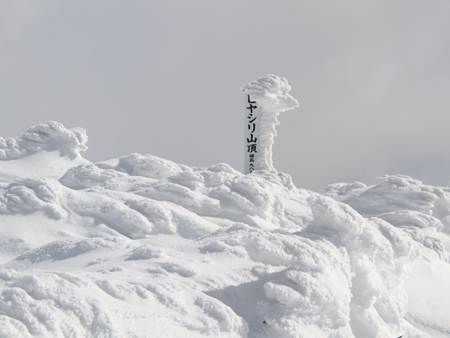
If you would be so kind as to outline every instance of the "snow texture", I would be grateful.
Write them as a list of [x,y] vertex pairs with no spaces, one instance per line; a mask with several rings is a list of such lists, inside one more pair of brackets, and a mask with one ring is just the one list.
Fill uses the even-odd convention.
[[277,134],[275,128],[279,123],[277,118],[280,113],[298,107],[298,101],[288,94],[291,88],[285,78],[274,75],[267,75],[251,82],[242,87],[242,90],[251,97],[252,101],[256,101],[260,114],[261,121],[259,127],[258,153],[255,154],[255,170],[274,170],[272,158],[272,148],[274,143],[274,139]]
[[[267,168],[245,176],[224,163],[204,168],[189,167],[150,155],[133,154],[97,164],[82,162],[64,150],[56,157],[46,157],[56,149],[67,149],[67,139],[55,132],[45,141],[53,147],[33,148],[36,158],[51,158],[54,164],[73,165],[64,173],[11,179],[29,163],[26,158],[9,159],[8,176],[0,187],[0,337],[209,337],[328,338],[393,337],[417,338],[450,336],[447,314],[450,309],[447,286],[450,270],[447,249],[450,244],[450,189],[428,186],[406,176],[383,176],[379,185],[369,187],[361,183],[337,183],[317,193],[295,187],[289,175]],[[288,84],[282,79],[269,77],[280,92],[288,93]],[[286,95],[286,108],[294,105]],[[43,130],[41,125],[28,130]],[[254,84],[252,89],[256,95],[258,86]]]
[[87,149],[86,143],[88,139],[85,130],[81,128],[66,129],[63,125],[57,122],[51,121],[45,124],[41,124],[31,127],[21,136],[17,138],[11,138],[5,139],[0,136],[0,160],[4,160],[15,159],[27,156],[42,150],[48,151],[59,150],[62,155],[66,155],[72,158],[80,157],[79,152]]

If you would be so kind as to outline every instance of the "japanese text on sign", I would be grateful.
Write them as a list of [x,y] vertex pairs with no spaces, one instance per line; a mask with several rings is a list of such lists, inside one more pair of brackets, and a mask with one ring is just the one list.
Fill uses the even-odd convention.
[[247,111],[246,121],[247,125],[246,134],[246,161],[245,165],[246,169],[246,173],[251,173],[255,168],[255,154],[257,153],[258,127],[259,120],[258,119],[259,116],[256,110],[257,109],[256,102],[251,100],[250,95],[248,95],[248,99],[247,101],[250,106],[246,107]]

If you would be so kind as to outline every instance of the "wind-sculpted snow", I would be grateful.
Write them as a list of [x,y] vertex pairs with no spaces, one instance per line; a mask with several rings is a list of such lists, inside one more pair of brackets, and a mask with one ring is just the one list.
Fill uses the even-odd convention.
[[450,228],[447,220],[450,214],[450,189],[425,185],[421,182],[404,175],[386,175],[379,178],[382,182],[377,185],[368,187],[358,182],[347,184],[339,183],[330,185],[324,189],[323,193],[335,199],[348,204],[361,214],[373,221],[380,219],[385,221],[398,228],[402,228],[404,233],[424,246],[433,250],[445,261],[450,261],[448,254],[445,250],[445,246],[437,236],[442,230],[450,233]]
[[77,166],[68,170],[59,180],[63,185],[72,189],[83,189],[92,187],[109,180],[112,178],[127,176],[125,174],[117,171],[113,169],[102,169],[92,164],[83,165]]
[[61,206],[60,199],[62,195],[61,191],[62,187],[56,182],[51,179],[41,178],[21,178],[7,186],[4,192],[0,197],[0,213],[9,214],[26,214],[38,211],[43,211],[50,217],[57,219],[60,219],[67,215],[66,210]]
[[291,87],[285,78],[270,74],[257,79],[247,84],[242,88],[245,93],[251,95],[251,98],[262,104],[267,109],[271,111],[274,110],[278,112],[293,109],[298,106],[298,101],[293,98],[289,93]]
[[51,121],[44,124],[40,124],[29,128],[24,135],[17,138],[12,138],[4,139],[0,137],[0,160],[4,160],[15,159],[30,155],[39,151],[50,151],[59,150],[62,155],[67,155],[74,158],[79,156],[79,152],[87,149],[86,143],[87,139],[86,131],[82,128],[77,128],[67,129],[61,124],[57,122]]
[[97,166],[103,169],[114,169],[121,172],[125,172],[131,175],[140,176],[159,179],[174,175],[188,169],[188,167],[184,165],[179,165],[171,161],[163,159],[150,155],[142,155],[135,153],[114,160],[98,163]]
[[382,182],[376,186],[367,187],[363,184],[358,182],[350,184],[333,184],[324,189],[323,193],[340,201],[342,201],[350,205],[364,216],[375,216],[383,213],[404,210],[410,210],[417,211],[424,214],[431,214],[438,211],[439,216],[450,214],[450,201],[443,188],[428,186],[419,181],[404,175],[386,175],[379,178]]
[[245,176],[223,163],[204,168],[192,168],[150,155],[131,155],[96,164],[73,162],[73,167],[59,177],[26,177],[5,183],[0,189],[0,337],[242,337],[295,338],[426,337],[416,312],[408,312],[408,297],[405,287],[411,265],[423,257],[430,261],[448,265],[445,244],[438,235],[448,227],[450,211],[446,189],[426,186],[405,176],[384,177],[380,186],[368,187],[361,183],[332,185],[324,191],[331,197],[296,188],[288,175],[272,170],[259,170]]

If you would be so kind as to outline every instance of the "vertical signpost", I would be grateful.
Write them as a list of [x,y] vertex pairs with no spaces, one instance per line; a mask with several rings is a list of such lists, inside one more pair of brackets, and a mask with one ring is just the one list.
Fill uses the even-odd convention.
[[257,156],[258,150],[259,127],[260,123],[260,110],[256,104],[256,101],[252,101],[250,96],[251,95],[247,94],[247,104],[245,118],[245,174],[252,173],[255,168],[255,161]]
[[241,88],[245,94],[246,105],[245,114],[245,174],[249,174],[256,170],[275,170],[272,158],[272,148],[276,134],[275,126],[279,124],[277,117],[282,112],[296,108],[298,105],[298,101],[288,94],[291,88],[285,78],[281,78],[275,75],[270,74],[257,79],[245,85]]

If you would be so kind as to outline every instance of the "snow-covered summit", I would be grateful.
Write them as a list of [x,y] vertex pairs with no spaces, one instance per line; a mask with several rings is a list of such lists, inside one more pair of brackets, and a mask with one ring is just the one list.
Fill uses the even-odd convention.
[[[218,164],[205,168],[189,167],[150,155],[131,154],[120,158],[95,164],[68,158],[64,172],[17,177],[27,162],[11,159],[0,162],[1,170],[7,178],[0,187],[0,337],[322,337],[445,337],[450,331],[445,315],[449,299],[443,292],[440,304],[432,304],[438,312],[432,313],[422,286],[432,281],[434,290],[442,290],[445,278],[450,276],[447,251],[449,239],[450,192],[443,188],[425,186],[420,182],[404,176],[385,176],[380,186],[368,187],[361,183],[332,185],[321,194],[295,187],[289,175],[272,170],[258,170],[245,176],[226,164]],[[49,148],[42,147],[34,155],[54,154],[59,147],[56,142]],[[410,274],[411,269],[427,271],[425,276]],[[56,166],[66,155],[52,157]]]

